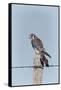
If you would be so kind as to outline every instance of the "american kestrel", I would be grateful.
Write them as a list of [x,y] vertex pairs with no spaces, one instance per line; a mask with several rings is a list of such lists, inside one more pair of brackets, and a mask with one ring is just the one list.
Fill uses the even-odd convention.
[[[43,41],[39,39],[35,34],[31,33],[29,36],[29,37],[31,40],[31,42],[32,46],[36,53],[39,53],[41,56],[40,60],[42,65],[43,66],[44,66],[44,62],[47,67],[49,66],[48,61],[46,57],[47,55],[50,59],[52,57],[46,52],[42,42]],[[45,55],[46,55],[46,56],[45,57]]]

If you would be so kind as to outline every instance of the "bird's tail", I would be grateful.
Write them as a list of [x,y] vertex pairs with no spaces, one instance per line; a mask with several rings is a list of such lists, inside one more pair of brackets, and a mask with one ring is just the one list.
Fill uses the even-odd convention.
[[48,60],[45,56],[44,54],[42,58],[40,58],[40,61],[42,65],[43,68],[44,66],[44,62],[46,66],[46,67],[50,67],[49,66]]
[[49,67],[49,64],[47,59],[45,57],[45,62],[44,60],[46,67]]
[[43,51],[40,51],[49,57],[50,59],[51,57],[47,52]]

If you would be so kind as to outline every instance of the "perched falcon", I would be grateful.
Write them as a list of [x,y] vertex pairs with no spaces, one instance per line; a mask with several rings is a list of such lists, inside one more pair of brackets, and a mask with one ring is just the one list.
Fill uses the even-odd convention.
[[[31,33],[29,36],[29,37],[31,40],[32,47],[34,48],[35,52],[40,54],[41,56],[40,61],[43,67],[44,65],[44,64],[48,67],[49,66],[48,61],[46,57],[47,55],[50,59],[51,57],[45,50],[43,46],[42,40],[39,39],[35,34]],[[45,57],[45,55],[46,55],[46,56]]]

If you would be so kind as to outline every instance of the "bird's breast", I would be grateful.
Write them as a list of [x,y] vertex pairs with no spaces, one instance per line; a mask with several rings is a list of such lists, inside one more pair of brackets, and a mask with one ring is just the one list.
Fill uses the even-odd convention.
[[36,54],[40,54],[39,50],[37,50],[36,48],[34,49]]

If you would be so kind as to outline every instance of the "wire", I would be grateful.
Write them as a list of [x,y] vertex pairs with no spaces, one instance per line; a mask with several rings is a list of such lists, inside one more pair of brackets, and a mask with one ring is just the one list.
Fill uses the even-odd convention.
[[[41,66],[20,66],[18,67],[10,67],[13,68],[42,68],[43,70],[43,67]],[[58,67],[60,65],[49,65],[49,67]],[[45,65],[44,67],[46,67]]]

